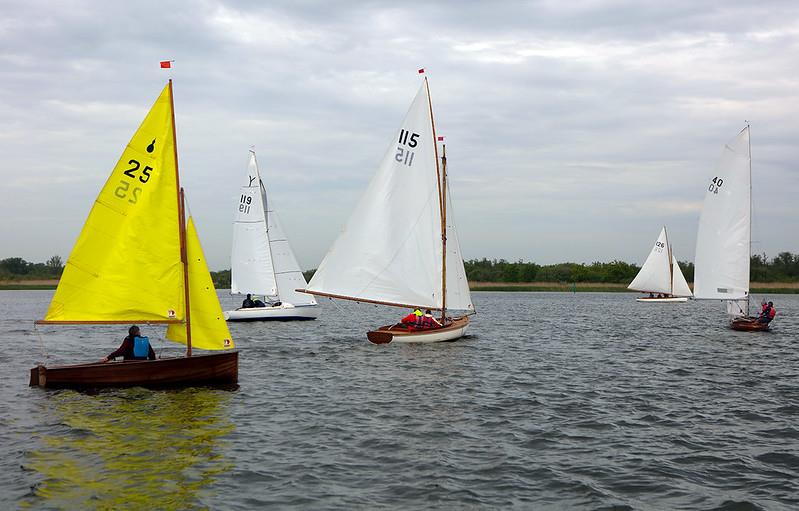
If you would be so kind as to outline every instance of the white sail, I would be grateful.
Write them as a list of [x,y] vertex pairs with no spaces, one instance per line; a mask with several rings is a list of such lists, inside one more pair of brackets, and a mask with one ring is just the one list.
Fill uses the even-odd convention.
[[273,296],[277,295],[277,285],[269,243],[261,184],[255,153],[251,150],[247,175],[236,201],[236,215],[234,223],[231,262],[231,294],[251,294]]
[[456,310],[475,311],[472,303],[469,286],[465,270],[455,223],[454,210],[452,206],[451,193],[448,182],[446,191],[447,199],[447,208],[446,212],[447,224],[447,248],[446,269],[447,273],[446,286],[446,306],[448,310]]
[[751,173],[749,143],[749,129],[747,125],[730,144],[726,145],[716,168],[708,184],[698,229],[695,264],[694,295],[700,299],[740,299],[749,295],[751,207],[750,186]]
[[439,184],[436,169],[436,152],[427,86],[423,83],[400,127],[395,134],[379,168],[353,212],[344,229],[318,268],[306,289],[319,293],[397,305],[413,305],[432,308],[442,308],[442,252]]
[[673,290],[671,294],[678,297],[692,297],[692,292],[680,268],[676,258],[672,252],[673,284]]
[[748,299],[741,299],[737,300],[726,300],[726,307],[727,313],[730,318],[734,318],[748,316],[748,310],[749,304]]
[[312,295],[297,292],[296,289],[306,287],[306,282],[298,263],[280,223],[279,218],[264,190],[264,194],[266,198],[268,235],[271,252],[278,297],[282,302],[292,304],[296,306],[303,305],[317,305],[316,301]]
[[663,227],[652,249],[637,275],[634,279],[628,286],[629,289],[645,292],[651,292],[671,294],[672,290],[670,263],[670,254],[667,236],[665,227]]

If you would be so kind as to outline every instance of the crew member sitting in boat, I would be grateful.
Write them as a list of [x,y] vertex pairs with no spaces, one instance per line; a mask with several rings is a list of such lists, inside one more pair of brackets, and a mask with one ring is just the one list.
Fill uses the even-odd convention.
[[103,364],[121,355],[125,361],[132,360],[156,360],[155,352],[149,342],[148,337],[141,337],[139,327],[134,325],[129,328],[129,335],[125,337],[120,347],[106,357],[100,360]]
[[761,313],[757,320],[758,322],[766,324],[770,323],[774,318],[776,314],[776,310],[773,306],[773,302],[769,301],[766,305],[764,305]]
[[241,308],[252,308],[256,307],[255,303],[252,299],[251,294],[248,293],[242,304]]
[[425,314],[420,318],[419,327],[416,328],[425,329],[433,329],[442,327],[441,323],[433,317],[430,309],[426,309]]
[[422,318],[423,314],[419,308],[416,308],[409,314],[403,318],[399,324],[402,327],[408,329],[415,329],[421,326],[420,318]]
[[267,306],[266,303],[265,303],[259,299],[256,298],[254,301],[253,299],[254,307],[265,307]]

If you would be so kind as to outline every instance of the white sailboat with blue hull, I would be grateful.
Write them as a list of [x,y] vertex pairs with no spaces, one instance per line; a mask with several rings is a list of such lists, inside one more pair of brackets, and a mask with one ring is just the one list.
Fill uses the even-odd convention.
[[250,294],[265,299],[256,301],[257,306],[244,307],[224,312],[227,321],[310,320],[317,318],[317,302],[312,296],[294,291],[299,287],[304,287],[306,282],[280,223],[278,216],[267,196],[259,171],[255,153],[251,149],[247,176],[236,199],[234,229],[231,259],[231,294],[238,295]]

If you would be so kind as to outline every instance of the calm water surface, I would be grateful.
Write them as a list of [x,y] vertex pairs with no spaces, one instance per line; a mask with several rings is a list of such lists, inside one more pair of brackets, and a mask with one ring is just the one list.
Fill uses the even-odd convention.
[[[138,388],[85,393],[28,388],[28,370],[47,356],[50,363],[95,360],[115,349],[126,332],[124,327],[32,327],[32,320],[43,316],[52,291],[0,291],[0,509],[253,509],[259,507],[289,509],[647,509],[799,510],[799,296],[771,296],[779,312],[771,333],[739,333],[727,329],[721,303],[637,304],[629,294],[474,293],[478,311],[467,338],[451,344],[374,346],[365,341],[365,330],[401,316],[405,312],[367,305],[323,302],[320,319],[314,322],[232,324],[231,329],[240,350],[240,388],[236,391],[204,389],[153,391]],[[179,347],[163,341],[163,327],[144,328],[162,355],[181,353]],[[227,307],[235,303],[227,295],[219,294]]]

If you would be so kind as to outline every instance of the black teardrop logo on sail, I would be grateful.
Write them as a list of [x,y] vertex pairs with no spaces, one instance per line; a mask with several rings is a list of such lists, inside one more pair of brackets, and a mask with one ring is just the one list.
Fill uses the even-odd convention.
[[153,141],[147,146],[146,150],[148,153],[152,153],[154,149],[155,139],[153,139]]

